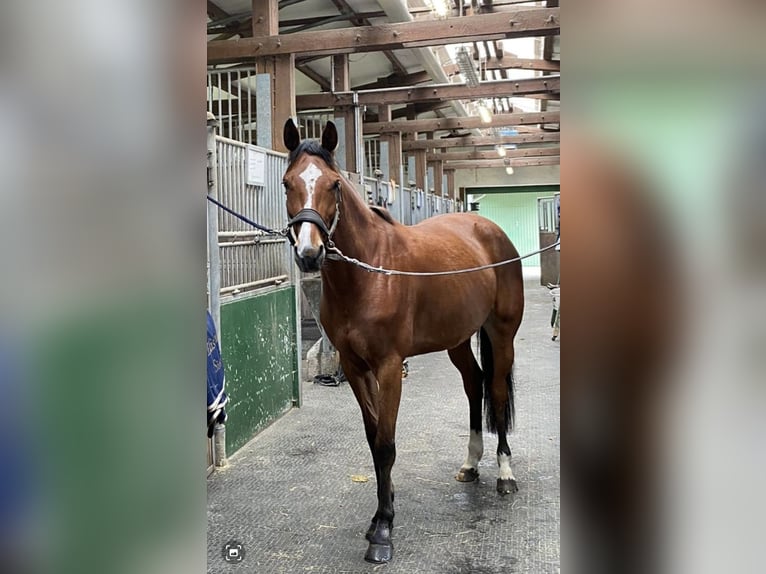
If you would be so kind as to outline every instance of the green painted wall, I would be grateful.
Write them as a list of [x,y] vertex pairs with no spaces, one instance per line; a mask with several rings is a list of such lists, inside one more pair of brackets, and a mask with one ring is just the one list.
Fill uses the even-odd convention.
[[[496,193],[488,194],[480,200],[479,213],[498,224],[506,233],[514,244],[518,251],[522,255],[539,249],[539,231],[537,207],[537,198],[542,197],[551,197],[555,191],[545,191],[514,193]],[[540,266],[540,259],[539,254],[522,260],[522,265],[527,267]],[[477,193],[472,188],[469,193]]]
[[295,322],[296,312],[294,287],[288,286],[221,304],[221,336],[222,354],[226,372],[226,390],[230,401],[227,407],[226,440],[227,455],[231,455],[261,430],[289,409],[298,397],[298,378],[297,349]]

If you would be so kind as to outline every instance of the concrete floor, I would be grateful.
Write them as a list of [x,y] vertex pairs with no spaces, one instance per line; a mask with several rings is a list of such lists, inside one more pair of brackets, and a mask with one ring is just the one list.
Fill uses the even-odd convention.
[[[394,560],[389,564],[376,566],[362,561],[367,544],[363,536],[376,507],[376,487],[371,457],[365,440],[359,408],[347,383],[335,389],[304,383],[304,407],[292,411],[256,437],[231,458],[229,467],[212,474],[208,480],[208,573],[367,573],[371,572],[455,574],[524,573],[558,573],[560,569],[559,342],[550,341],[550,292],[531,279],[526,285],[526,312],[516,343],[516,428],[509,440],[513,454],[512,466],[521,490],[502,498],[495,492],[496,466],[496,438],[485,433],[485,456],[480,465],[480,481],[461,484],[453,479],[466,454],[468,431],[467,403],[458,373],[444,352],[410,359],[410,375],[404,381],[397,436],[397,460],[392,474],[396,487],[396,518],[393,532]],[[246,555],[240,564],[227,564],[222,557],[222,547],[231,540],[240,543]],[[369,482],[353,482],[352,475],[369,476]]]

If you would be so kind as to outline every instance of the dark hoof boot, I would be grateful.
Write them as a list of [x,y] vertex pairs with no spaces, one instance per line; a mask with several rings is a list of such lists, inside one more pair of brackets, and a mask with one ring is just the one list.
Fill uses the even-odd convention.
[[473,482],[479,478],[479,473],[477,469],[471,468],[461,468],[458,473],[455,477],[457,481],[462,482]]
[[392,560],[393,556],[393,545],[390,541],[385,544],[378,544],[371,542],[364,557],[365,561],[373,563],[386,563]]
[[516,481],[513,479],[501,479],[497,478],[497,492],[502,495],[504,495],[517,492],[519,490]]

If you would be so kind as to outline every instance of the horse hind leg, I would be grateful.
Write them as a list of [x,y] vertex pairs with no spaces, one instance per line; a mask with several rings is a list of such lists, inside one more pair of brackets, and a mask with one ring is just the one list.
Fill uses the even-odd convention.
[[459,470],[455,478],[461,482],[470,482],[476,480],[479,476],[478,466],[483,453],[482,420],[482,399],[483,395],[482,380],[483,374],[470,348],[470,338],[448,352],[449,358],[461,374],[465,392],[469,402],[469,413],[470,433],[467,458]]
[[485,409],[488,429],[498,435],[497,459],[499,470],[497,485],[497,492],[503,495],[518,491],[517,483],[511,468],[511,451],[507,441],[507,433],[512,429],[514,414],[514,384],[512,370],[514,359],[513,341],[499,336],[491,337],[484,327],[480,331],[480,343],[484,380]]

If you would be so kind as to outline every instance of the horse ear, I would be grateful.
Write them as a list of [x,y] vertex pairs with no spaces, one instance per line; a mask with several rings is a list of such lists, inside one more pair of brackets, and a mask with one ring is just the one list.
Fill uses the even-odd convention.
[[323,131],[321,141],[322,147],[331,153],[335,151],[338,145],[338,135],[336,127],[332,121],[328,121]]
[[283,141],[286,148],[290,151],[294,151],[300,143],[300,136],[299,131],[291,116],[285,123],[283,131]]

